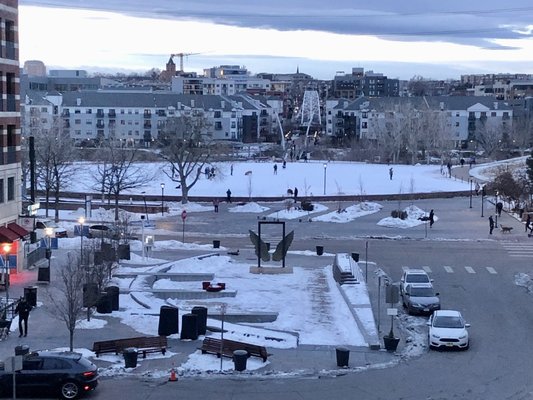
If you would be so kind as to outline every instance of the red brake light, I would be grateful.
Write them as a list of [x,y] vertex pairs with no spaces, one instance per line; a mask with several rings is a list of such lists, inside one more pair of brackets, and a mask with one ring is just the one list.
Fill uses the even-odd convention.
[[93,371],[86,371],[88,372],[84,372],[83,375],[84,377],[89,378],[94,376],[97,374]]

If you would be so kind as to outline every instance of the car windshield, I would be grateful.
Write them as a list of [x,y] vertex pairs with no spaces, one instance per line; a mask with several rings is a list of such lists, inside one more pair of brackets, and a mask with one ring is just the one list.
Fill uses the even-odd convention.
[[432,289],[430,288],[411,288],[409,293],[411,296],[418,297],[433,297],[434,295],[434,293]]
[[426,283],[430,282],[428,276],[423,274],[411,274],[406,276],[406,282],[417,283]]
[[457,316],[438,316],[434,318],[433,325],[434,327],[443,328],[463,328],[464,326],[463,322],[461,318]]

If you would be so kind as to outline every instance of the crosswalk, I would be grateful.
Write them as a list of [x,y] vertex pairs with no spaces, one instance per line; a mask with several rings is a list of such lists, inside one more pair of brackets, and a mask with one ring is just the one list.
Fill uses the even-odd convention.
[[529,258],[533,258],[533,243],[502,243],[502,246],[507,252],[510,257]]
[[492,275],[499,274],[494,267],[486,266],[488,267],[477,267],[475,268],[471,266],[449,266],[445,265],[440,267],[420,266],[403,266],[401,270],[414,269],[422,269],[429,274],[434,272],[438,272],[437,270],[442,268],[443,271],[449,274],[462,273],[472,274],[483,273],[488,273]]

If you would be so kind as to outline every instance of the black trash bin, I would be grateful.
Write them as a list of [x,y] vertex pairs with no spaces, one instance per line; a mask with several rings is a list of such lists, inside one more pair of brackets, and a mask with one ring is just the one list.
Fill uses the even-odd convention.
[[323,256],[324,248],[323,246],[322,246],[316,246],[316,251],[317,255],[321,256],[322,254]]
[[105,290],[110,298],[112,311],[118,311],[119,309],[119,287],[117,286],[107,286]]
[[337,366],[340,367],[348,367],[349,361],[349,349],[348,349],[344,347],[337,347],[336,350],[336,354]]
[[96,304],[96,311],[99,313],[103,314],[107,314],[112,313],[112,305],[111,298],[107,292],[102,292],[100,295]]
[[194,340],[198,339],[197,315],[190,313],[182,315],[182,326],[180,334],[180,339],[187,339]]
[[83,307],[92,307],[96,304],[98,291],[98,287],[96,283],[90,283],[88,284],[84,284],[83,287]]
[[161,306],[160,309],[158,332],[158,336],[167,336],[173,334],[179,333],[179,311],[177,307],[165,306]]
[[192,308],[191,313],[196,315],[197,317],[197,325],[198,335],[205,335],[206,333],[207,319],[207,308],[205,307],[200,306],[196,306]]
[[50,268],[48,267],[39,267],[38,270],[38,276],[37,280],[40,282],[50,282]]
[[135,348],[129,347],[131,348],[125,348],[123,351],[123,355],[125,363],[125,367],[128,368],[135,368],[137,365],[137,360],[138,356],[137,349]]
[[37,287],[33,286],[29,287],[25,287],[24,290],[24,297],[29,305],[33,307],[37,307]]
[[245,350],[235,350],[234,352],[233,350],[233,355],[234,369],[237,371],[242,371],[246,370],[246,366],[248,357],[248,352]]
[[29,346],[27,345],[19,345],[15,347],[15,355],[24,355],[29,354]]
[[220,246],[220,240],[213,240],[213,248],[219,248]]

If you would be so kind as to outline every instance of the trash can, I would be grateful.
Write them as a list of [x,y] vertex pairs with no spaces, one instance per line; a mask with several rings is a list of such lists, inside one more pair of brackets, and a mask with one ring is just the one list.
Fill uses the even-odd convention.
[[180,334],[180,339],[187,339],[194,340],[198,339],[197,315],[191,313],[182,315],[182,326]]
[[336,350],[336,354],[337,366],[340,367],[348,367],[349,361],[349,349],[348,349],[344,347],[337,347]]
[[352,251],[351,256],[353,260],[353,261],[358,262],[359,262],[359,253],[353,252]]
[[29,287],[25,287],[24,290],[24,297],[30,306],[35,307],[37,306],[37,287],[33,286]]
[[205,335],[206,333],[207,319],[207,308],[202,306],[196,306],[192,308],[191,313],[196,315],[197,317],[197,331],[198,335]]
[[242,371],[246,370],[246,366],[248,357],[248,352],[245,350],[235,350],[234,352],[233,350],[233,355],[234,369],[237,371]]
[[29,346],[27,345],[19,345],[15,347],[15,355],[24,355],[29,354]]
[[165,306],[161,306],[160,311],[158,329],[158,336],[167,336],[173,334],[179,333],[179,311],[177,307]]
[[213,248],[219,248],[220,246],[220,240],[213,240]]
[[316,246],[316,251],[317,255],[321,256],[322,254],[323,256],[324,247],[322,246]]
[[90,283],[88,284],[84,284],[83,287],[83,307],[92,307],[96,304],[98,291],[98,287],[96,283]]
[[107,286],[105,290],[110,299],[111,303],[111,307],[112,311],[118,311],[119,309],[119,287],[117,286]]
[[50,282],[50,268],[48,267],[39,267],[38,270],[38,276],[37,280],[40,282]]
[[112,312],[112,307],[111,298],[107,292],[102,292],[100,295],[96,304],[96,311],[99,313],[104,314],[108,314]]
[[135,368],[137,365],[137,360],[138,356],[137,349],[135,348],[129,347],[131,348],[125,348],[123,351],[123,355],[125,363],[125,367],[128,368]]

